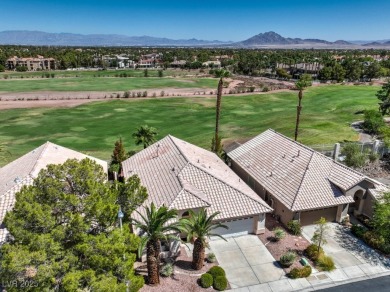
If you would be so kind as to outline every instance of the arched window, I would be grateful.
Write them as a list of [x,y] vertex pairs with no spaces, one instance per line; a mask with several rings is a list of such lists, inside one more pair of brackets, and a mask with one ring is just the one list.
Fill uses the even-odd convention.
[[182,218],[188,218],[190,216],[189,211],[185,211],[182,215]]

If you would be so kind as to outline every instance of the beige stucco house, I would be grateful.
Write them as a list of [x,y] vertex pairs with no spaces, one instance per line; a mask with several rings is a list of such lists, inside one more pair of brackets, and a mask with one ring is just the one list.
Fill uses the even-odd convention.
[[279,133],[270,129],[228,153],[231,160],[231,168],[263,199],[273,208],[275,213],[284,224],[293,219],[301,221],[301,225],[308,225],[322,217],[330,221],[335,221],[339,222],[350,213],[371,216],[373,204],[388,187],[374,180],[373,180],[334,160]]
[[[265,226],[265,213],[273,211],[270,207],[217,156],[213,153],[169,135],[131,157],[122,163],[124,177],[127,178],[135,174],[139,176],[142,184],[147,188],[148,198],[143,206],[149,206],[152,202],[158,207],[165,205],[170,208],[178,210],[179,218],[187,216],[189,210],[199,210],[199,208],[206,208],[208,213],[220,212],[216,219],[229,227],[229,229],[214,230],[217,233],[229,237],[252,233],[256,234],[264,232]],[[141,213],[144,210],[142,206],[138,209]]]
[[81,160],[85,158],[89,158],[101,165],[105,173],[107,173],[107,162],[84,154],[49,142],[46,143],[8,164],[1,168],[0,169],[0,244],[5,241],[8,232],[3,223],[4,218],[7,212],[13,209],[15,202],[15,195],[23,186],[32,184],[40,171],[50,164],[61,164],[70,159],[76,159]]

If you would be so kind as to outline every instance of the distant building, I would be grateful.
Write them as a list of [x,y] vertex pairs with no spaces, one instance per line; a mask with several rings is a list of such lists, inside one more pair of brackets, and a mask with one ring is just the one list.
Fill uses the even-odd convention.
[[35,58],[31,57],[25,58],[20,58],[16,56],[12,57],[7,60],[7,68],[10,70],[15,70],[17,66],[21,66],[26,67],[28,71],[47,70],[55,70],[56,68],[56,60],[53,58],[46,58],[42,56],[39,55]]

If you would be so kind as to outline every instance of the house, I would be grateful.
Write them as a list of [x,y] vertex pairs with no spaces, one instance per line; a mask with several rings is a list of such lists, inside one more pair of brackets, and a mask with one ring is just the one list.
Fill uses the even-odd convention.
[[56,68],[56,63],[54,58],[45,58],[39,55],[35,58],[20,58],[16,56],[12,57],[7,60],[7,66],[9,70],[15,70],[17,66],[18,67],[26,67],[28,71],[47,70],[55,70]]
[[302,225],[309,225],[323,217],[330,221],[335,221],[339,222],[350,213],[372,216],[372,205],[387,188],[382,184],[371,179],[358,172],[287,137],[273,130],[269,129],[261,134],[228,153],[228,156],[231,160],[231,168],[263,199],[274,209],[274,213],[279,217],[282,223],[286,224],[291,220],[299,220]]
[[[273,210],[216,155],[211,152],[169,135],[124,161],[122,165],[124,178],[137,174],[142,184],[147,188],[148,198],[143,205],[148,206],[153,202],[158,207],[165,205],[169,208],[178,210],[178,218],[189,216],[189,210],[198,210],[205,207],[208,213],[221,212],[215,220],[229,226],[228,230],[222,228],[213,231],[219,234],[229,237],[251,233],[258,234],[265,231],[265,214]],[[141,212],[145,209],[141,206],[137,211]],[[135,212],[132,216],[138,216]]]
[[8,233],[3,223],[6,212],[11,211],[15,203],[15,195],[23,186],[32,184],[40,171],[50,164],[61,164],[70,159],[76,159],[81,160],[85,158],[89,158],[95,161],[102,166],[104,171],[107,173],[107,162],[84,154],[49,142],[46,143],[1,168],[0,169],[0,244],[5,241]]

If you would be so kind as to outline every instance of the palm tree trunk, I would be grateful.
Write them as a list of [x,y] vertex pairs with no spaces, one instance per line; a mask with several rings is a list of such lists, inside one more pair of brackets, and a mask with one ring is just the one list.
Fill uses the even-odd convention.
[[203,267],[205,256],[205,245],[203,241],[199,238],[197,238],[194,243],[193,255],[192,268],[195,270],[199,270]]
[[156,241],[149,241],[147,244],[147,260],[148,280],[150,285],[155,285],[159,284],[159,256],[156,256],[157,252],[156,248],[157,246]]
[[299,102],[297,108],[297,116],[296,120],[295,137],[295,141],[297,141],[298,133],[300,118],[300,113],[302,108],[301,103],[302,98],[303,94],[303,90],[301,89],[300,88],[298,96],[299,100]]
[[218,84],[217,98],[216,109],[216,126],[215,131],[214,152],[217,152],[218,150],[219,132],[219,124],[220,114],[221,102],[223,86],[223,81],[221,77]]

